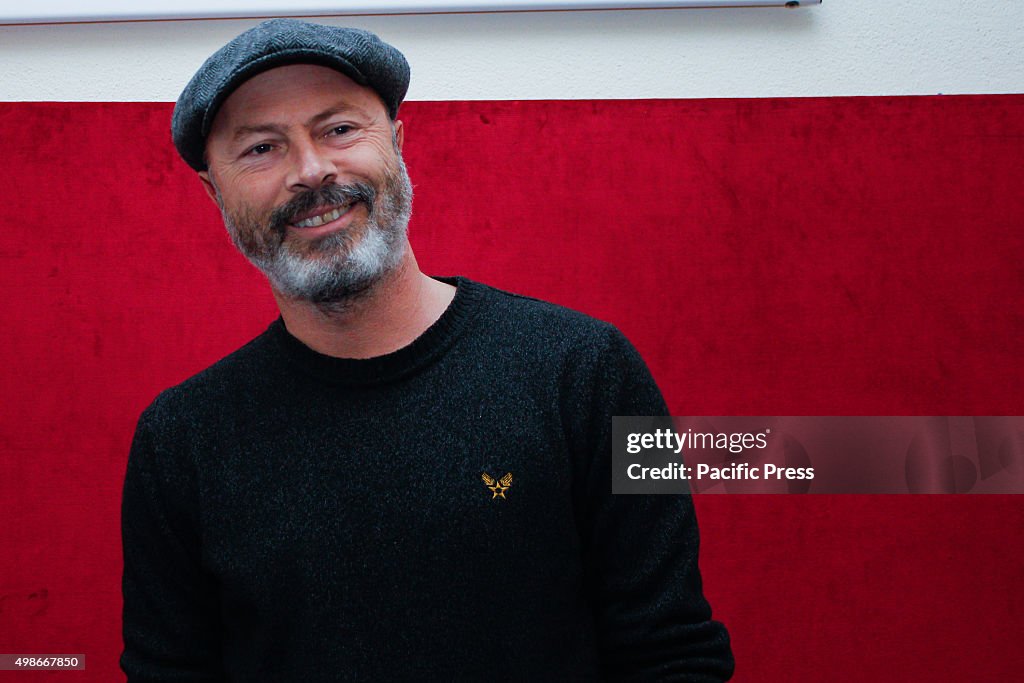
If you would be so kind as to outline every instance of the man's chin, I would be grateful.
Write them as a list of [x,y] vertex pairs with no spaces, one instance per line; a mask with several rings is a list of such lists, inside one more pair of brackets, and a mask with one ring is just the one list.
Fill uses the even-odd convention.
[[[367,292],[398,268],[405,248],[391,249],[382,244],[362,244],[351,250],[347,244],[337,245],[321,245],[322,248],[311,253],[297,253],[285,246],[272,263],[255,264],[267,276],[274,288],[289,298],[317,304],[344,302]],[[323,238],[322,242],[338,236],[331,235]]]

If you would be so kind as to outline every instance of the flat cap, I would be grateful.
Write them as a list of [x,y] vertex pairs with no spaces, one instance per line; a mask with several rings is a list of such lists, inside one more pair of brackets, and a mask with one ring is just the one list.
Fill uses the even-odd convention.
[[171,128],[173,141],[181,157],[196,171],[205,170],[205,143],[217,111],[230,94],[245,81],[263,71],[291,63],[312,63],[334,68],[361,85],[371,88],[381,97],[391,118],[395,118],[408,89],[410,74],[409,65],[402,53],[372,33],[358,29],[327,26],[291,19],[271,19],[239,35],[208,58],[196,73],[178,98],[173,112]]

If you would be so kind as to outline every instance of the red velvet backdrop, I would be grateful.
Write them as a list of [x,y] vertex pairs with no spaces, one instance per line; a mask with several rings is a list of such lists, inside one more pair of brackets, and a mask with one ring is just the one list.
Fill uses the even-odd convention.
[[[1024,95],[995,96],[655,101],[416,102],[405,105],[407,161],[416,186],[413,244],[427,273],[466,274],[497,286],[553,300],[615,323],[638,345],[677,414],[1021,414],[1024,265]],[[4,174],[0,213],[0,268],[6,324],[0,432],[0,653],[86,653],[89,666],[75,680],[119,681],[120,623],[119,498],[129,439],[138,414],[157,392],[210,364],[264,329],[277,310],[260,275],[233,251],[216,211],[168,141],[169,103],[8,103],[0,105]],[[698,498],[706,591],[733,635],[740,681],[1017,680],[1024,665],[1021,647],[1024,505],[1014,496],[719,496]],[[69,676],[33,673],[34,682]]]

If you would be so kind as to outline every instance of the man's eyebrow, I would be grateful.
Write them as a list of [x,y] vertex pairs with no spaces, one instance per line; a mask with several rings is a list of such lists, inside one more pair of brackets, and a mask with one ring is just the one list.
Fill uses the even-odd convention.
[[353,113],[366,116],[366,112],[362,108],[350,103],[342,103],[337,105],[323,111],[310,118],[305,124],[308,129],[338,114],[347,113]]
[[240,126],[235,129],[233,136],[233,141],[237,141],[246,136],[251,134],[272,133],[281,133],[283,128],[275,124],[261,124],[263,125]]
[[[366,112],[358,106],[346,103],[341,103],[317,114],[306,121],[305,126],[310,128],[338,114],[347,113],[353,113],[366,116]],[[279,134],[283,133],[284,127],[277,124],[262,124],[258,125],[245,125],[237,127],[234,132],[233,140],[236,141],[250,134],[275,133]]]

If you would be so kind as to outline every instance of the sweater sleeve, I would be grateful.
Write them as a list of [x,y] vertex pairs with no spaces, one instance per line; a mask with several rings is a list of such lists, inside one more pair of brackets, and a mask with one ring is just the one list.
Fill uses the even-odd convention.
[[139,419],[129,454],[122,501],[123,575],[122,579],[124,648],[120,663],[129,683],[204,683],[224,680],[221,663],[219,602],[214,581],[201,567],[194,477],[189,474],[190,468],[173,459],[174,450],[160,445],[154,429],[154,406],[150,406]]
[[609,680],[710,682],[729,680],[735,667],[725,625],[711,619],[711,609],[703,594],[698,562],[698,529],[691,495],[612,495],[612,416],[668,415],[664,399],[638,352],[618,330],[610,328],[607,342],[591,358],[593,364],[585,373],[587,415],[581,416],[582,441],[588,452],[578,453],[582,463],[581,531],[587,587],[594,607],[603,663]]

